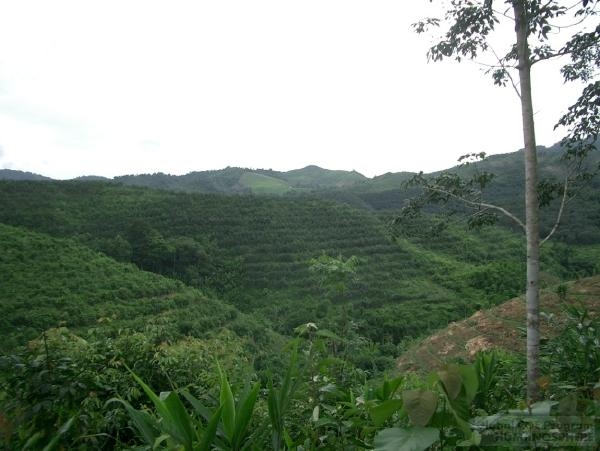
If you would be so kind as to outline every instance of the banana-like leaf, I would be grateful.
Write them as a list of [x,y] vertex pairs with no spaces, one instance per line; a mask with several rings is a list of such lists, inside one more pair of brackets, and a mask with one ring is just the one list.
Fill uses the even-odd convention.
[[192,451],[195,433],[191,425],[191,419],[188,414],[176,393],[168,393],[165,395],[157,396],[148,385],[143,382],[137,375],[130,370],[131,374],[154,404],[162,420],[162,429],[169,434],[182,445],[184,445],[185,450]]
[[245,399],[241,401],[236,413],[236,419],[232,443],[234,449],[240,449],[243,443],[247,429],[251,419],[253,410],[255,405],[260,388],[260,384],[256,383],[248,394]]
[[233,443],[236,420],[236,414],[234,398],[232,391],[226,376],[219,365],[217,365],[220,376],[220,381],[221,385],[220,390],[220,403],[223,408],[222,413],[222,420],[224,432],[226,437],[230,443]]
[[389,399],[370,409],[370,414],[374,424],[378,427],[382,425],[397,411],[401,408],[403,404],[402,400],[398,399]]
[[51,451],[56,449],[62,436],[69,430],[73,423],[76,417],[71,417],[60,427],[58,431],[47,445],[43,449],[43,451]]
[[222,410],[222,406],[220,406],[215,412],[212,417],[209,421],[203,435],[202,440],[200,444],[199,451],[211,451],[213,441],[214,441],[221,416]]
[[149,446],[153,446],[159,434],[159,426],[155,418],[145,411],[136,409],[128,402],[124,400],[116,398],[111,398],[106,404],[117,402],[122,404],[125,408],[135,427],[144,440]]

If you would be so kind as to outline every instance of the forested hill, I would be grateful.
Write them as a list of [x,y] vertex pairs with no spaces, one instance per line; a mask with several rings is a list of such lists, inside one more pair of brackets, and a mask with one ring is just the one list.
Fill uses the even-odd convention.
[[7,169],[0,169],[0,180],[31,180],[36,181],[47,180],[51,180],[51,178],[29,172]]
[[[119,176],[112,179],[91,176],[75,179],[83,181],[110,181],[127,185],[196,193],[248,194],[297,197],[309,193],[322,198],[360,208],[375,210],[401,209],[415,193],[414,189],[407,189],[405,185],[415,174],[409,172],[387,173],[370,179],[355,171],[329,170],[314,166],[308,166],[304,168],[285,172],[263,169],[251,169],[230,167],[218,170],[192,172],[179,176],[161,173]],[[457,166],[447,171],[465,174],[475,171],[486,171],[494,174],[494,179],[485,192],[486,201],[505,207],[522,216],[523,206],[522,197],[524,182],[523,150],[516,152],[490,156],[484,160],[465,167]],[[573,229],[587,229],[586,223],[598,223],[600,219],[600,206],[594,201],[600,186],[600,180],[597,176],[572,202],[574,208],[567,209],[565,221],[573,224]],[[540,177],[552,181],[561,181],[564,175],[565,165],[561,158],[563,152],[558,144],[549,148],[540,146],[538,153]],[[18,171],[0,170],[0,180],[50,180],[46,177]],[[594,167],[600,163],[600,152],[594,152],[589,159],[589,166]],[[575,237],[575,241],[594,241],[597,237],[585,236],[590,234],[586,231]],[[542,217],[542,222],[549,228],[553,222],[553,213]],[[573,216],[572,211],[583,212],[585,218]],[[565,234],[563,229],[563,241],[573,237]]]
[[229,167],[221,170],[193,172],[180,176],[169,175],[160,173],[154,174],[131,175],[115,177],[115,181],[128,185],[141,186],[190,192],[213,193],[246,193],[280,195],[295,191],[303,192],[317,189],[349,186],[368,179],[355,171],[328,170],[315,166],[308,166],[302,169],[294,170],[285,172],[261,169],[256,170]]
[[[140,331],[145,331],[159,342],[172,343],[184,337],[207,338],[225,328],[233,333],[240,332],[254,343],[260,343],[265,350],[279,340],[269,327],[229,305],[209,297],[179,281],[141,270],[131,264],[119,263],[70,239],[54,238],[48,235],[0,224],[0,272],[2,279],[0,290],[3,312],[0,322],[1,337],[0,350],[7,352],[36,337],[49,328],[66,327],[84,336],[95,327],[116,331],[124,327]],[[246,349],[250,353],[258,349]]]
[[[362,335],[375,341],[396,343],[466,315],[478,308],[518,294],[522,291],[524,251],[522,237],[500,227],[467,235],[464,230],[454,226],[439,232],[436,240],[403,238],[393,243],[387,221],[367,210],[353,208],[312,197],[290,198],[181,193],[97,182],[6,182],[0,182],[0,222],[62,238],[68,238],[120,261],[135,263],[139,268],[174,278],[229,302],[244,312],[250,312],[263,318],[279,332],[289,335],[298,324],[314,322],[334,330],[352,327]],[[567,250],[555,244],[546,247],[543,268],[550,278],[597,271],[595,263],[582,258],[578,247]],[[323,254],[344,260],[354,255],[358,260],[356,272],[343,290],[331,290],[309,269],[311,260]]]

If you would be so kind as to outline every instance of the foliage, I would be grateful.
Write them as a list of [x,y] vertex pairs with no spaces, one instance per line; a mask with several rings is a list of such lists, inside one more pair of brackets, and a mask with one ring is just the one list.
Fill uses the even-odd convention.
[[61,440],[81,449],[114,447],[117,442],[126,443],[133,439],[129,430],[124,428],[125,418],[116,405],[104,406],[108,400],[118,395],[131,405],[139,406],[142,401],[140,390],[133,385],[125,368],[131,368],[153,387],[176,386],[199,392],[210,391],[219,381],[215,358],[219,358],[224,368],[236,375],[236,384],[252,372],[252,365],[244,351],[243,341],[226,331],[212,338],[200,339],[188,338],[170,345],[162,342],[162,328],[150,325],[143,333],[122,329],[117,332],[98,328],[85,340],[64,328],[50,330],[19,353],[3,355],[0,360],[0,410],[6,412],[11,431],[4,439],[15,444],[24,443],[35,432],[41,442],[48,441],[61,424],[72,418],[73,424]]
[[[391,243],[384,219],[363,210],[357,210],[310,198],[287,199],[189,194],[147,190],[97,182],[9,183],[0,183],[0,220],[18,226],[21,235],[33,230],[76,242],[199,288],[206,295],[200,295],[164,279],[134,283],[114,277],[101,291],[104,297],[116,297],[119,308],[105,308],[107,313],[98,315],[80,302],[70,318],[75,319],[86,311],[88,326],[99,317],[117,315],[117,321],[138,316],[133,307],[149,304],[129,300],[156,296],[155,308],[218,306],[210,297],[219,297],[270,325],[278,332],[290,336],[297,324],[317,320],[325,327],[342,334],[354,322],[360,335],[380,344],[400,341],[444,325],[498,299],[500,295],[473,285],[468,273],[478,270],[477,264],[487,264],[500,255],[508,262],[520,254],[514,236],[498,228],[489,234],[501,234],[510,245],[502,249],[486,245],[484,237],[469,238],[457,228],[441,232],[439,242],[404,237]],[[40,257],[25,238],[21,239],[18,249],[0,258],[3,265],[16,277],[4,286],[6,298],[28,297],[24,304],[39,311],[44,304],[66,302],[78,297],[99,307],[103,304],[90,291],[106,278],[95,275],[99,266],[73,258],[69,279],[51,279],[62,274],[54,265],[51,253],[62,247],[57,242],[38,236],[37,240],[56,243],[42,247]],[[355,256],[360,262],[360,277],[351,283],[349,277],[342,300],[332,302],[322,299],[322,288],[308,281],[312,275],[306,262],[323,254]],[[181,333],[198,336],[208,326],[204,315],[179,313]],[[55,292],[30,291],[36,280],[50,286],[77,280],[82,275],[74,273],[78,267],[89,268],[89,280],[71,285],[68,293]],[[52,307],[39,316],[48,318],[24,332],[29,339],[44,329],[58,324],[57,310]],[[227,322],[240,313],[225,307],[210,314]],[[511,270],[498,276],[497,285],[510,284]],[[157,293],[149,287],[164,283],[165,289]],[[90,255],[84,258],[93,263],[102,257]],[[170,297],[172,292],[182,290],[187,295]],[[43,267],[34,262],[48,259],[48,265]],[[240,331],[246,322],[234,320]],[[18,240],[7,232],[5,241]],[[64,249],[84,249],[71,244]],[[137,294],[148,286],[148,294]]]
[[555,379],[554,383],[565,388],[566,392],[575,389],[583,392],[588,396],[592,396],[600,379],[600,320],[590,315],[589,311],[581,307],[565,305],[565,309],[568,314],[562,333],[548,342],[547,349],[553,352],[547,352],[547,373],[552,374]]

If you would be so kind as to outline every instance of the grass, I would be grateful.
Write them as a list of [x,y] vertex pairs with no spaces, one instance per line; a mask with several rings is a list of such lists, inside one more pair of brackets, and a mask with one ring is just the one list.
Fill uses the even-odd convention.
[[280,179],[264,175],[251,172],[246,172],[239,178],[239,184],[250,189],[254,194],[267,195],[281,195],[286,193],[292,189],[289,185]]

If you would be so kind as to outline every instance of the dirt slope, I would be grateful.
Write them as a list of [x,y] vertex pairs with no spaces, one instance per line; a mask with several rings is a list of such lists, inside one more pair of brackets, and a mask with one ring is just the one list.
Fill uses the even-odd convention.
[[[397,365],[398,371],[428,371],[440,366],[445,362],[459,359],[469,360],[480,350],[498,348],[512,352],[525,352],[525,300],[521,297],[512,299],[488,310],[479,311],[463,321],[450,323],[447,327],[410,347],[399,359]],[[585,306],[593,314],[600,314],[600,275],[566,284],[567,288],[566,303]],[[564,327],[565,317],[561,301],[556,293],[551,291],[541,291],[541,324],[542,338],[557,334]]]

